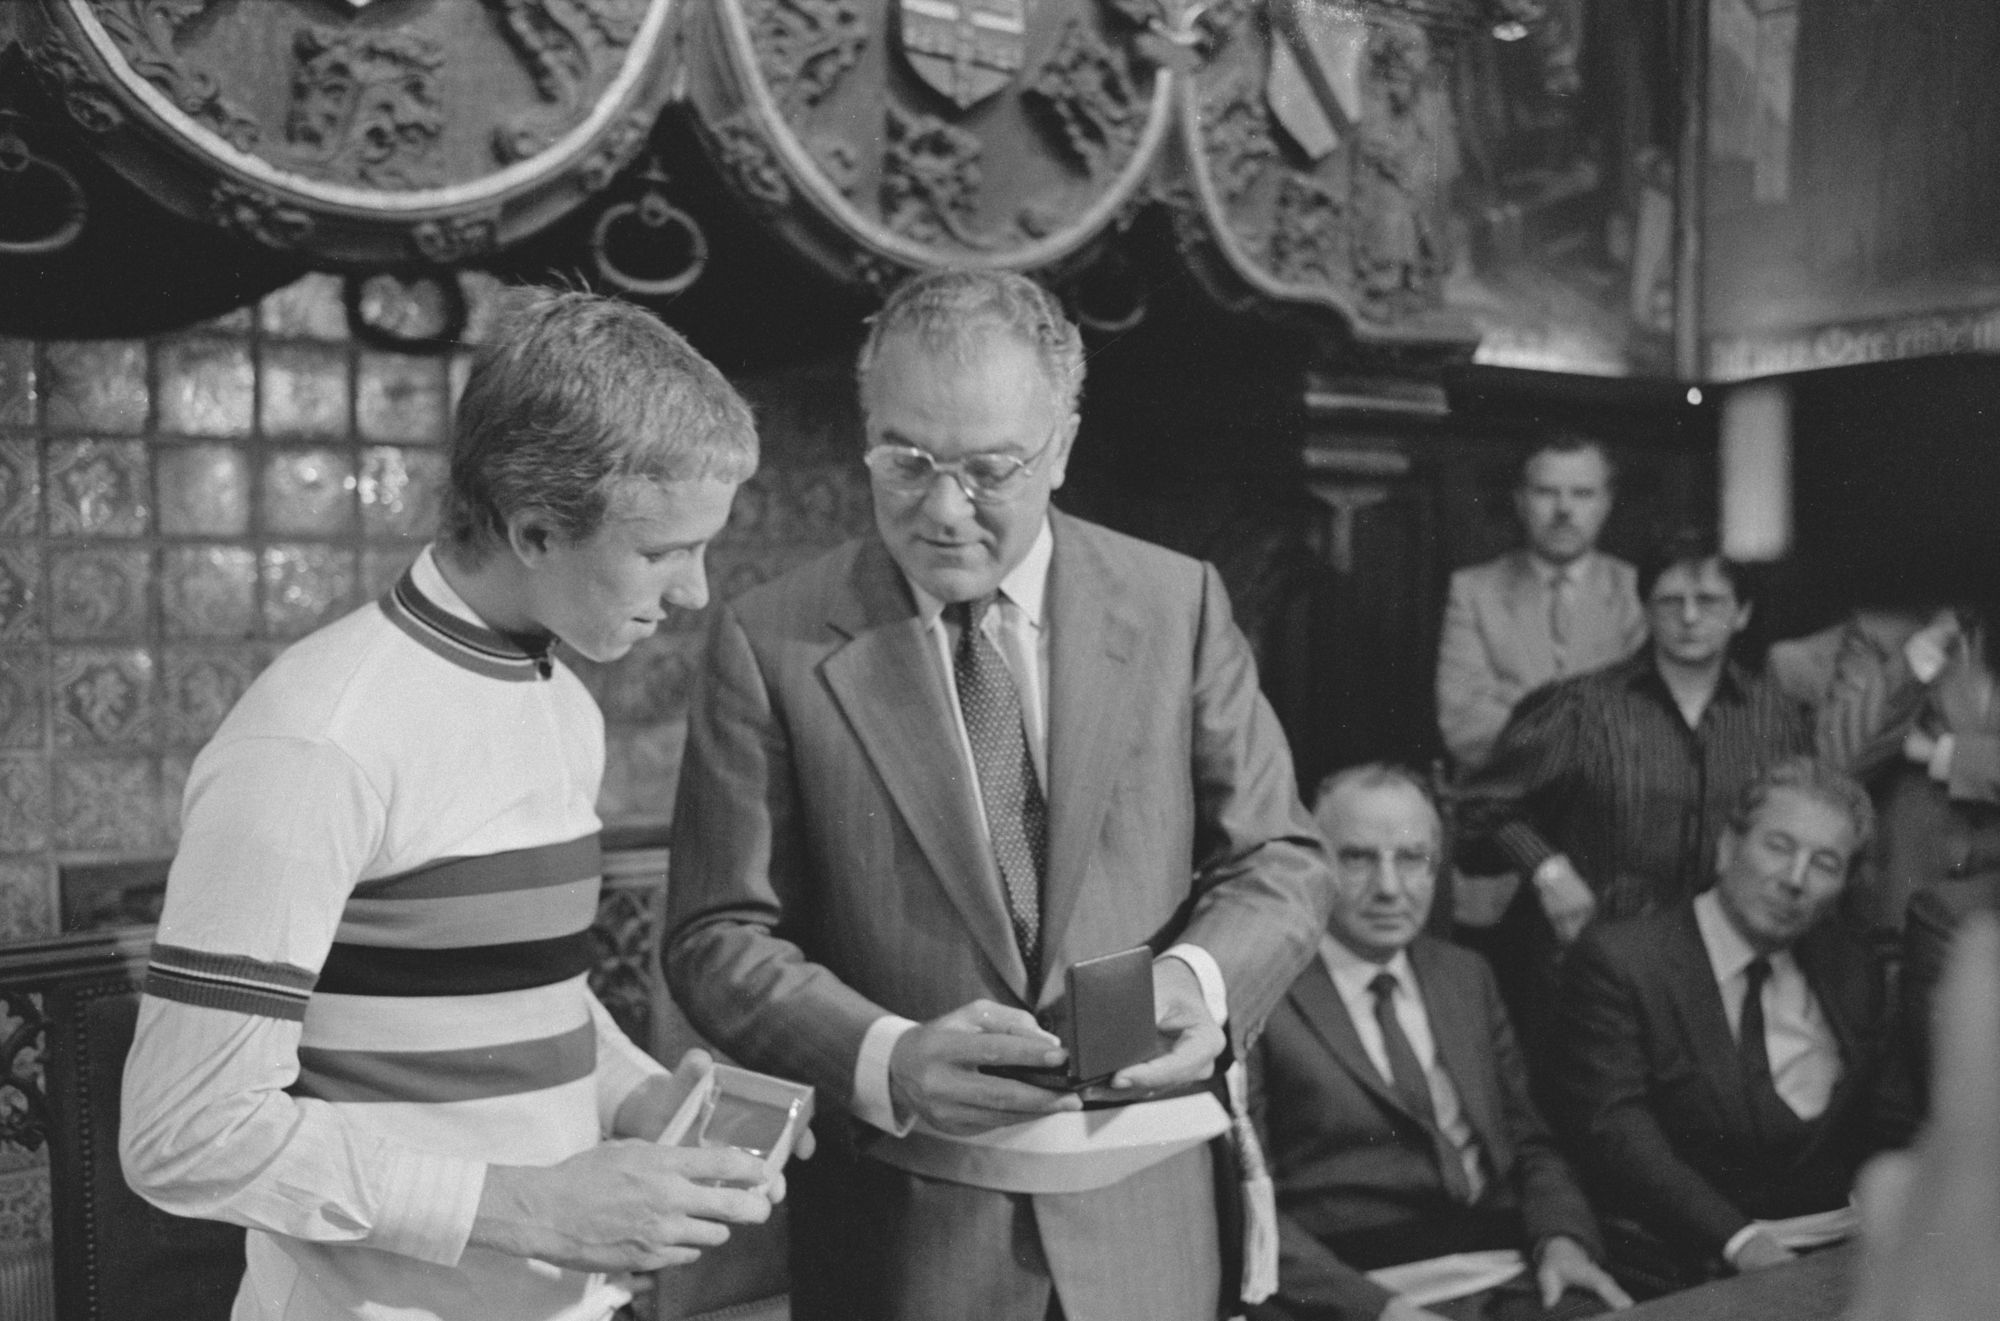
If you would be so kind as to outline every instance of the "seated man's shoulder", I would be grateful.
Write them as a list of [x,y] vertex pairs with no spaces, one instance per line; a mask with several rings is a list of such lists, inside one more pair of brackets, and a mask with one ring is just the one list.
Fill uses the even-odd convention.
[[1600,961],[1631,973],[1659,964],[1661,951],[1670,948],[1676,939],[1693,922],[1691,906],[1684,902],[1648,912],[1593,922],[1586,927],[1571,951],[1570,958]]
[[1483,595],[1493,592],[1522,574],[1530,572],[1525,553],[1518,549],[1505,552],[1495,557],[1458,568],[1451,574],[1451,584],[1454,591],[1462,594]]

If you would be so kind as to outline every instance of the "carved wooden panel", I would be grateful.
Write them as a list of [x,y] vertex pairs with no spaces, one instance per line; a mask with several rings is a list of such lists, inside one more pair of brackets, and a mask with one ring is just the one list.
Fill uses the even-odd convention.
[[1358,340],[1472,346],[1478,331],[1470,319],[1447,305],[1444,286],[1460,253],[1451,208],[1458,147],[1451,67],[1455,44],[1496,9],[1476,0],[1363,0],[1335,6],[1307,0],[1219,0],[1200,15],[1195,70],[1180,86],[1175,140],[1163,188],[1174,209],[1179,244],[1195,271],[1228,306],[1272,301],[1335,313]]
[[1075,262],[1133,204],[1166,137],[1175,78],[1163,62],[1173,47],[1159,36],[1176,22],[1180,0],[712,0],[691,10],[688,52],[689,96],[713,156],[738,193],[783,236],[838,278],[877,282],[901,271],[949,264],[1039,270]]
[[269,247],[356,264],[457,263],[478,257],[543,227],[608,183],[642,146],[668,91],[669,20],[678,0],[38,0],[25,42],[32,66],[59,98],[94,150],[175,211],[225,227]]

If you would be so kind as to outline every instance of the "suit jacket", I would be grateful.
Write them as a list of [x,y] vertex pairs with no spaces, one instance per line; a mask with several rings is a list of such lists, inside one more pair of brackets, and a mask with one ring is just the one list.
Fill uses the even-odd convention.
[[1690,900],[1652,914],[1588,927],[1565,961],[1561,1015],[1551,1087],[1561,1131],[1571,1136],[1595,1204],[1608,1223],[1614,1257],[1620,1254],[1619,1220],[1628,1222],[1684,1281],[1711,1275],[1728,1240],[1751,1220],[1824,1210],[1846,1203],[1859,1165],[1874,1152],[1907,1141],[1914,1120],[1907,1075],[1892,1045],[1881,978],[1868,948],[1843,922],[1829,919],[1795,944],[1792,951],[1837,1041],[1844,1071],[1805,1146],[1790,1164],[1769,1159],[1756,1141],[1736,1046]]
[[1453,573],[1441,634],[1436,689],[1439,728],[1446,746],[1461,768],[1474,769],[1484,764],[1514,707],[1525,694],[1559,677],[1594,670],[1631,654],[1644,640],[1647,628],[1636,592],[1636,570],[1622,560],[1594,551],[1582,561],[1566,665],[1560,668],[1549,626],[1551,596],[1526,549]]
[[1272,1171],[1280,1210],[1280,1300],[1341,1321],[1373,1321],[1390,1295],[1360,1272],[1365,1269],[1480,1247],[1515,1247],[1529,1254],[1546,1238],[1565,1234],[1601,1257],[1596,1219],[1531,1100],[1524,1065],[1490,970],[1477,954],[1422,936],[1408,951],[1443,1068],[1450,1076],[1485,1158],[1488,1179],[1479,1204],[1469,1215],[1445,1198],[1429,1138],[1373,1065],[1323,961],[1315,959],[1293,985],[1252,1055],[1252,1106]]
[[[1002,884],[955,733],[944,675],[902,574],[877,538],[854,542],[718,610],[693,708],[674,831],[666,961],[671,988],[697,1029],[748,1065],[808,1081],[835,1115],[851,1102],[857,1056],[867,1027],[886,1012],[924,1021],[981,997],[1046,1013],[1058,1008],[1068,963],[1140,944],[1198,943],[1217,960],[1228,989],[1231,1034],[1239,1053],[1313,950],[1329,904],[1324,847],[1297,797],[1291,758],[1214,570],[1193,560],[1053,512],[1049,587],[1049,845],[1042,918],[1043,977],[1031,986],[1009,925]],[[1013,1223],[1005,1196],[954,1184],[949,1208],[934,1204],[940,1189],[861,1160],[871,1194],[818,1216],[795,1198],[795,1240],[874,1218],[876,1242],[852,1248],[896,1273],[884,1313],[1042,1318],[1047,1289],[1007,1275]],[[1098,1192],[1034,1198],[1042,1251],[1072,1316],[1213,1316],[1212,1301],[1191,1297],[1189,1269],[1215,1270],[1173,1239],[1215,1235],[1206,1153],[1195,1152],[1181,1189],[1147,1187],[1148,1207],[1129,1204],[1141,1175]],[[848,1147],[863,1158],[874,1129],[829,1130],[835,1162]]]

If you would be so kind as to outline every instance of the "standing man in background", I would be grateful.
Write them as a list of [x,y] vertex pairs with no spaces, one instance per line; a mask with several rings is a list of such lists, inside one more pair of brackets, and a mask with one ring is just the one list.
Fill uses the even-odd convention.
[[[719,610],[693,712],[675,824],[666,961],[670,986],[697,1028],[736,1058],[813,1083],[822,1098],[820,1153],[794,1182],[793,1313],[803,1320],[1212,1321],[1239,1293],[1224,1271],[1211,1143],[1230,1119],[1202,1083],[1249,1040],[1316,947],[1331,894],[1322,843],[1298,799],[1290,755],[1213,568],[1050,510],[1076,438],[1084,361],[1080,336],[1045,289],[1013,273],[940,272],[909,281],[876,316],[858,365],[877,530]],[[1070,964],[1148,946],[1162,1056],[1131,1067],[1085,1098],[987,1072],[987,1066],[1055,1066]]]
[[1600,443],[1575,433],[1558,433],[1541,444],[1525,460],[1513,501],[1528,544],[1495,559],[1454,572],[1442,628],[1436,686],[1439,730],[1460,773],[1482,768],[1514,707],[1525,694],[1555,679],[1594,670],[1632,654],[1645,639],[1645,626],[1632,565],[1595,549],[1612,504],[1615,475]]
[[706,1060],[694,1054],[671,1076],[621,1033],[587,986],[601,865],[596,800],[604,761],[602,716],[558,649],[610,662],[654,631],[667,611],[706,603],[703,553],[758,459],[752,417],[726,380],[679,337],[638,307],[589,294],[521,293],[475,362],[456,414],[442,533],[385,596],[293,645],[251,686],[192,766],[174,862],[124,1081],[120,1144],[125,1175],[140,1194],[169,1212],[247,1226],[247,1268],[232,1311],[236,1320],[577,1321],[606,1317],[630,1295],[601,1275],[684,1263],[770,1211],[757,1160],[738,1152],[664,1148],[653,1143]]

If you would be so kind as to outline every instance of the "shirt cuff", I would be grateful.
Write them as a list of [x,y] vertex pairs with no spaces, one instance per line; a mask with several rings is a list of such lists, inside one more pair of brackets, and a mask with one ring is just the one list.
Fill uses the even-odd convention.
[[456,1267],[467,1244],[476,1218],[488,1166],[482,1162],[405,1149],[394,1152],[385,1162],[381,1202],[367,1243],[370,1247],[446,1267]]
[[1722,1258],[1732,1266],[1736,1265],[1736,1256],[1749,1239],[1764,1229],[1762,1222],[1753,1220],[1737,1231],[1725,1244],[1722,1250]]
[[894,1047],[904,1034],[918,1025],[915,1021],[895,1015],[885,1015],[870,1023],[856,1059],[852,1108],[855,1118],[895,1136],[905,1136],[914,1125],[914,1116],[900,1121],[895,1116],[889,1085],[889,1064]]
[[1220,1027],[1228,1021],[1227,991],[1221,971],[1213,956],[1200,946],[1189,943],[1181,943],[1168,948],[1161,957],[1177,957],[1192,970],[1202,991],[1206,1006],[1214,1022]]
[[1946,732],[1937,737],[1927,768],[1930,779],[1949,782],[1956,742],[1956,738],[1952,733]]

